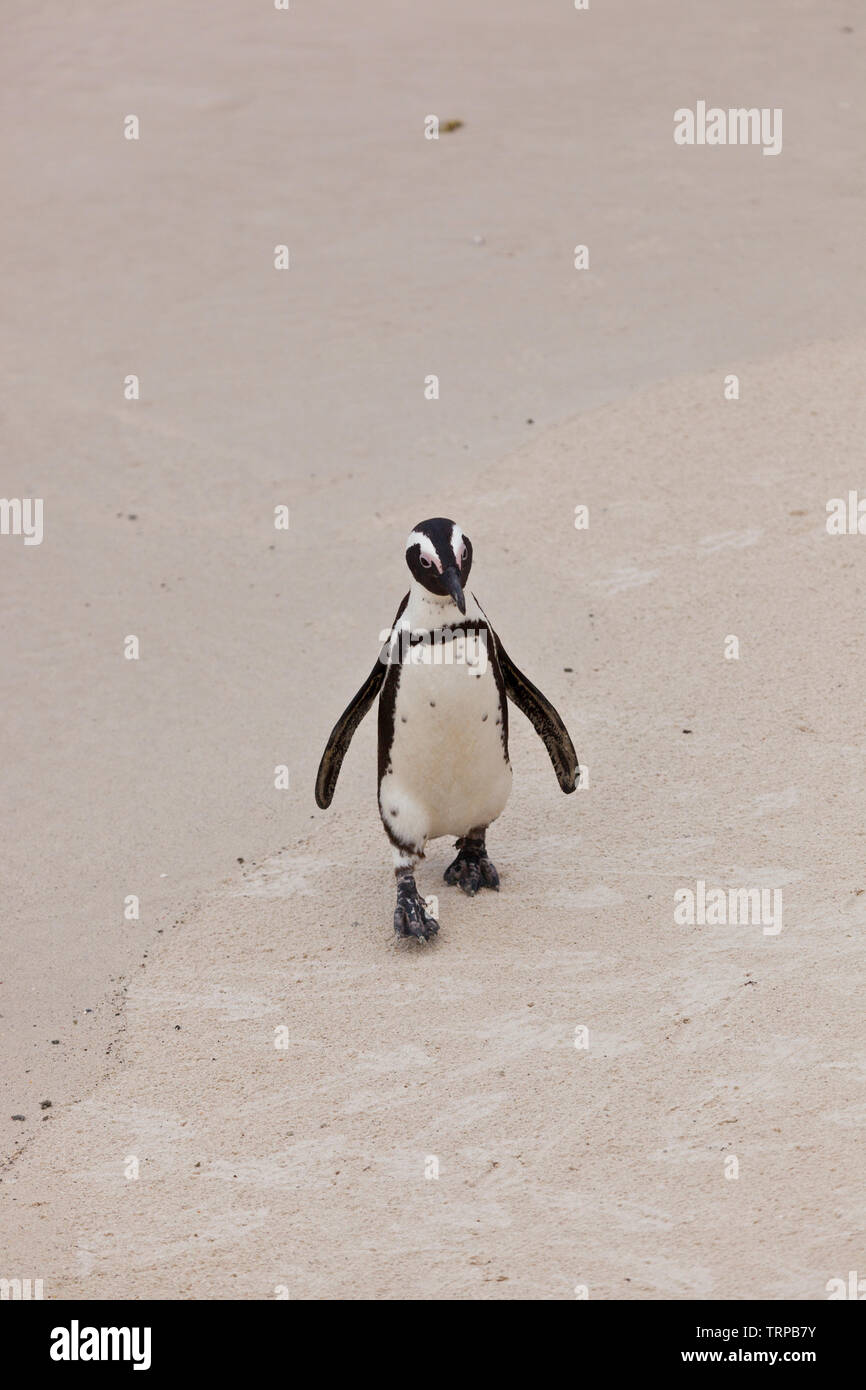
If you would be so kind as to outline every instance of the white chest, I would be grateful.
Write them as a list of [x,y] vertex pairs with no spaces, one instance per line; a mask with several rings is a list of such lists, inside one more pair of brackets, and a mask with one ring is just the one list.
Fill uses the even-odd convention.
[[[394,728],[389,770],[380,787],[380,808],[384,819],[415,843],[444,834],[461,835],[474,828],[489,824],[502,811],[510,791],[511,773],[504,747],[500,692],[488,651],[486,631],[451,640],[423,642],[404,648],[394,710]],[[431,622],[426,632],[440,633],[442,622],[461,620],[454,605],[452,612],[411,600],[405,615],[416,634],[422,626],[419,615]],[[467,620],[484,619],[479,609],[467,598]]]

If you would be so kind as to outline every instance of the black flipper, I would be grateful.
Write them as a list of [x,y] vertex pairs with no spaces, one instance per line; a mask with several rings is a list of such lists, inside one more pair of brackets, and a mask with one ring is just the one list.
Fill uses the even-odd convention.
[[579,768],[578,758],[567,730],[557,711],[547,699],[514,664],[495,635],[496,652],[508,698],[519,708],[530,721],[546,747],[562,791],[567,794],[575,791]]
[[[332,730],[320,763],[316,779],[315,798],[319,808],[326,809],[331,804],[342,763],[356,729],[368,712],[381,689],[388,667],[386,657],[391,640],[384,645],[376,664],[362,687],[354,697]],[[408,593],[402,601],[392,624],[392,632],[408,603]]]

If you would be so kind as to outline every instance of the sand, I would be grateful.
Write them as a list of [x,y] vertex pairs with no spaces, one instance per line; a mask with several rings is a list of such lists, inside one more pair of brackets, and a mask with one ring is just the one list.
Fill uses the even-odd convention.
[[[826,1281],[858,1266],[865,1201],[858,1157],[866,1068],[862,1023],[862,537],[826,535],[825,505],[863,482],[862,197],[849,175],[863,135],[855,95],[862,40],[840,7],[781,23],[782,4],[733,15],[666,4],[590,10],[446,4],[432,16],[385,5],[243,12],[226,3],[129,11],[97,2],[64,19],[37,5],[16,17],[3,71],[13,208],[3,227],[5,495],[45,497],[44,544],[3,536],[3,791],[13,827],[3,846],[3,1276],[43,1277],[47,1297],[541,1298],[825,1297]],[[374,721],[361,728],[330,812],[315,809],[312,782],[327,729],[363,678],[406,584],[401,545],[416,520],[454,514],[475,543],[474,588],[515,659],[560,707],[590,774],[589,788],[563,799],[539,741],[514,717],[515,795],[489,839],[503,891],[470,901],[440,883],[450,845],[433,845],[419,883],[440,897],[441,937],[425,951],[393,949],[389,859],[374,807]],[[730,91],[732,100],[785,108],[785,151],[775,160],[754,149],[677,150],[669,136],[673,108]],[[675,923],[674,894],[697,884],[783,890],[783,930]],[[466,122],[437,143],[422,140],[428,111]],[[273,245],[291,243],[292,270],[273,271]],[[571,268],[575,242],[591,245],[590,270]],[[122,140],[126,113],[140,114],[141,141]],[[289,533],[273,530],[275,505],[291,506]],[[126,374],[140,375],[141,400],[122,399]],[[740,375],[740,400],[723,399],[726,373]],[[423,399],[427,373],[440,375],[441,399]],[[141,660],[122,659],[126,635],[139,636]],[[290,791],[273,788],[275,765],[289,767]]]

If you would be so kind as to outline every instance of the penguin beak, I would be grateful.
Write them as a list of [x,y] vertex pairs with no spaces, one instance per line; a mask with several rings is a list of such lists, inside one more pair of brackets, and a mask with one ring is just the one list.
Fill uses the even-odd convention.
[[442,576],[442,581],[461,613],[465,615],[466,609],[465,598],[456,566],[451,565],[444,569]]

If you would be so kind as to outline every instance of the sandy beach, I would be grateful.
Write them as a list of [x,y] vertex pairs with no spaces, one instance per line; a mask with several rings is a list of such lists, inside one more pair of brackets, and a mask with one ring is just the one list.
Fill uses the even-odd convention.
[[[4,184],[12,193],[2,241],[3,496],[45,499],[42,544],[1,535],[3,669],[2,1201],[3,1274],[44,1278],[46,1298],[543,1299],[825,1298],[827,1281],[863,1264],[864,1031],[863,536],[827,533],[827,500],[866,493],[861,179],[863,34],[849,5],[653,6],[442,2],[433,15],[388,4],[117,6],[94,0],[63,16],[39,2],[13,16],[3,62]],[[316,808],[312,782],[328,730],[366,675],[408,580],[402,552],[410,526],[431,514],[457,517],[476,547],[472,586],[514,658],[563,713],[589,784],[563,799],[540,741],[513,712],[513,799],[489,836],[502,891],[470,900],[441,883],[451,841],[431,846],[418,885],[439,898],[441,934],[426,950],[394,947],[392,870],[375,803],[375,717],[359,729],[329,812]],[[672,112],[702,99],[784,110],[784,148],[678,148]],[[781,926],[676,921],[676,894],[698,886],[781,893]],[[425,141],[427,115],[463,125]]]

